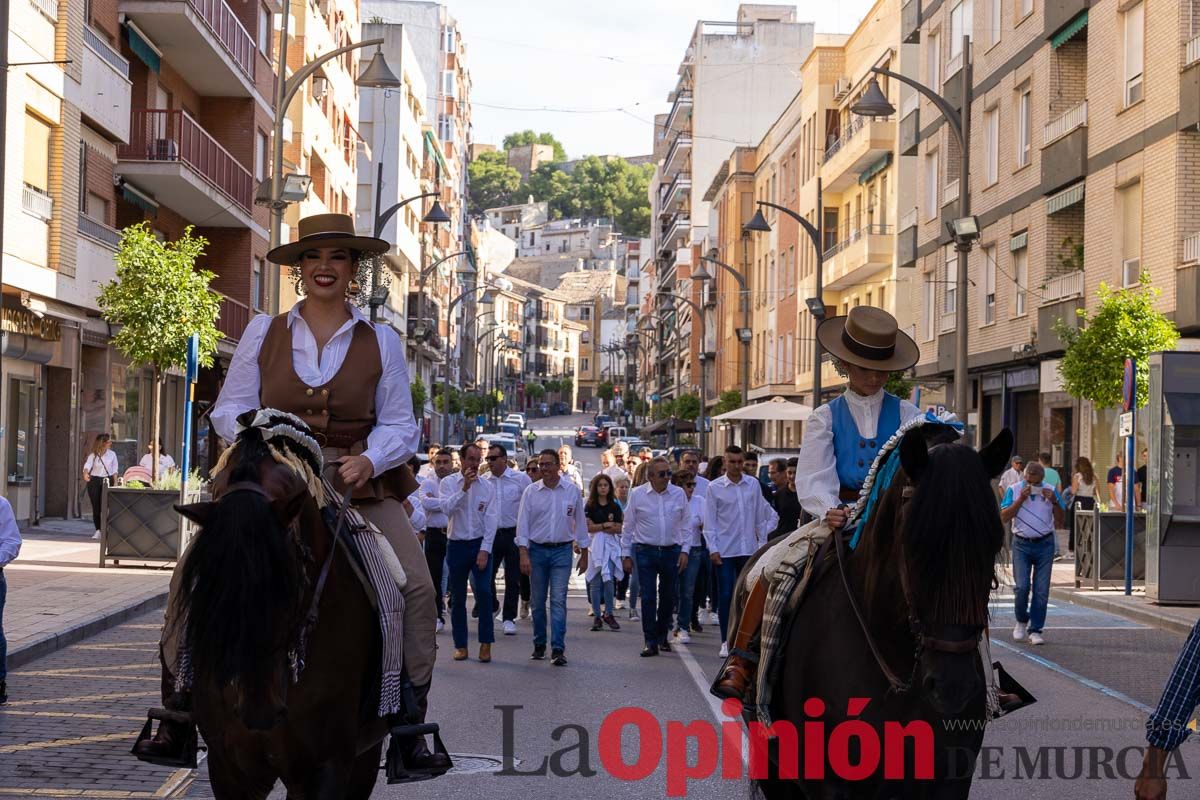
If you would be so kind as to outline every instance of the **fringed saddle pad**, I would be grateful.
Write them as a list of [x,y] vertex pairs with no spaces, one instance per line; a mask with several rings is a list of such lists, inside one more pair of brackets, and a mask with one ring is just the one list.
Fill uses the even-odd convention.
[[787,536],[763,555],[747,579],[747,587],[755,579],[768,581],[768,593],[759,634],[759,659],[755,685],[756,696],[755,701],[757,719],[765,725],[771,724],[770,706],[773,686],[783,660],[779,658],[786,623],[796,608],[793,599],[801,598],[812,572],[813,557],[821,543],[829,536],[830,530],[822,521],[814,521]]

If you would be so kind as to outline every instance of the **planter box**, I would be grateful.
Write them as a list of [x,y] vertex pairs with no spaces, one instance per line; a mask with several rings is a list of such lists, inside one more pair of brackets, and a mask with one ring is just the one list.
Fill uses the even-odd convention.
[[[1075,514],[1075,536],[1076,554],[1075,587],[1094,589],[1124,587],[1125,558],[1125,512],[1100,512],[1097,508],[1091,511],[1077,510]],[[1143,583],[1145,579],[1145,530],[1146,514],[1136,512],[1134,519],[1133,579],[1135,583]]]
[[[99,566],[104,568],[109,560],[117,564],[121,560],[159,562],[176,562],[187,547],[194,533],[194,526],[185,520],[174,510],[173,505],[181,501],[178,490],[160,490],[105,487],[102,502],[102,533]],[[189,491],[184,502],[191,503],[200,500],[200,491]]]

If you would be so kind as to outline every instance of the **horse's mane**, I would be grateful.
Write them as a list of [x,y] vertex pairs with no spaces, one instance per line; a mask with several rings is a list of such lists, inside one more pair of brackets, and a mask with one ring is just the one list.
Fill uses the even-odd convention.
[[[921,424],[921,432],[929,449],[929,463],[919,483],[912,484],[900,465],[898,442],[906,431],[902,430],[882,453],[871,473],[893,475],[889,485],[868,487],[874,501],[860,502],[859,509],[870,509],[856,554],[868,563],[864,593],[869,608],[892,601],[884,591],[895,586],[901,564],[907,565],[909,587],[922,622],[932,625],[984,625],[987,621],[988,590],[995,580],[994,563],[1004,535],[987,474],[977,451],[959,442],[960,432],[947,424]],[[903,491],[911,485],[914,489],[906,508],[902,508]]]

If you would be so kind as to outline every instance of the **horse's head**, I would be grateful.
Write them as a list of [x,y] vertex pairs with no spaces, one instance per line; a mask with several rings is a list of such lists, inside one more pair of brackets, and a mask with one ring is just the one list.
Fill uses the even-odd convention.
[[990,481],[1001,473],[1013,447],[1013,435],[1006,429],[979,452],[959,442],[959,431],[947,425],[925,424],[907,431],[898,446],[901,471],[888,489],[874,522],[892,529],[885,551],[890,571],[897,570],[911,630],[918,641],[919,655],[914,674],[914,685],[939,713],[955,715],[983,689],[983,676],[978,668],[977,647],[988,620],[988,600],[995,581],[994,563],[1003,541],[1003,531]]
[[177,507],[179,512],[202,528],[183,560],[180,587],[175,600],[179,619],[187,619],[183,642],[189,654],[194,684],[234,690],[236,711],[249,729],[270,729],[286,711],[287,655],[303,614],[302,601],[306,584],[304,551],[292,529],[311,499],[305,482],[290,468],[276,461],[259,429],[249,428],[242,432],[215,488],[216,500]]

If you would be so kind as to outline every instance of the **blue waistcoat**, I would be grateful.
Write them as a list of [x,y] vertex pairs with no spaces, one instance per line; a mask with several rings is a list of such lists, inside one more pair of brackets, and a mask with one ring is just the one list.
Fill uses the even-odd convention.
[[832,417],[833,440],[836,462],[836,469],[842,488],[856,491],[860,490],[881,447],[896,433],[900,425],[900,398],[889,393],[885,393],[881,407],[875,436],[867,440],[861,436],[844,396],[840,396],[829,403]]

